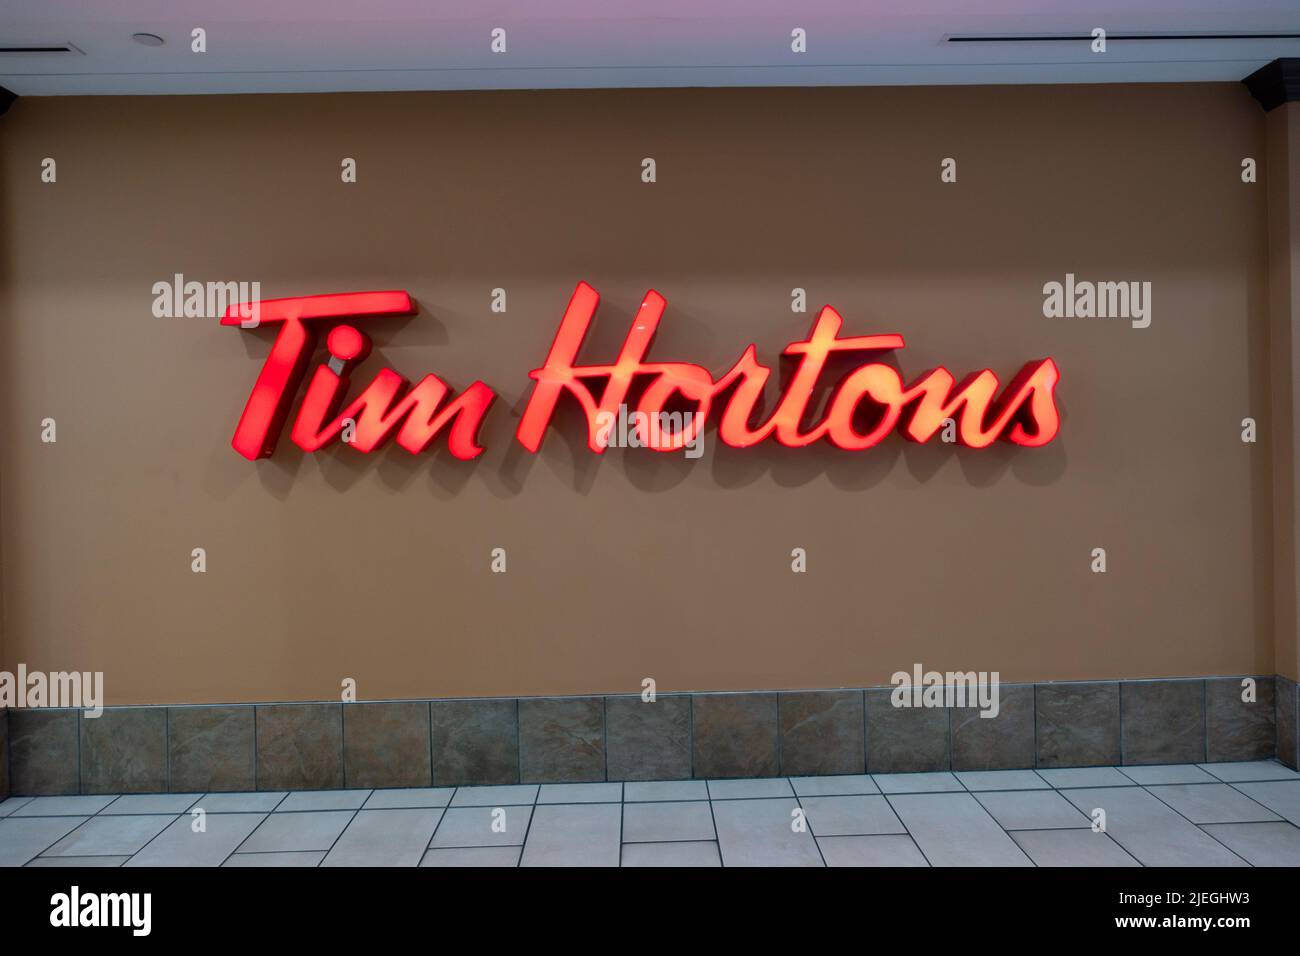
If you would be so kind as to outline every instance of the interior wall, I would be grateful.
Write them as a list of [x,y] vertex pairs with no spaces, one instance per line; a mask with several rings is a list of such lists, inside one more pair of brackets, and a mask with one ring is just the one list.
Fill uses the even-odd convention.
[[[6,668],[104,671],[109,704],[332,699],[349,676],[363,698],[637,692],[649,676],[661,691],[860,686],[912,668],[999,671],[1004,681],[1273,673],[1269,445],[1241,442],[1243,417],[1269,424],[1265,188],[1240,181],[1241,158],[1263,155],[1264,115],[1239,84],[1200,85],[627,91],[20,99],[0,122],[3,375],[0,529]],[[698,462],[636,449],[591,455],[569,415],[530,456],[512,434],[571,291],[582,279],[604,296],[584,359],[611,361],[647,288],[669,302],[651,356],[727,370],[751,341],[770,365],[827,302],[845,317],[845,336],[899,331],[908,342],[896,360],[909,379],[941,363],[958,375],[991,367],[1004,381],[1027,361],[1051,355],[1060,367],[1061,436],[1046,448],[968,449],[891,439],[867,452],[708,445]],[[200,318],[154,318],[152,287],[178,273],[197,280],[260,280],[264,297],[405,288],[420,304],[414,318],[364,321],[376,344],[355,385],[387,364],[411,379],[433,371],[460,388],[480,378],[498,391],[479,461],[459,463],[445,452],[299,452],[284,434],[274,458],[249,463],[229,440],[272,338]],[[1066,276],[1153,283],[1153,322],[1044,318],[1042,286]],[[791,314],[794,286],[808,289],[809,315]],[[490,573],[491,549],[506,548],[508,573]],[[358,183],[340,182],[342,158],[358,160]],[[958,182],[940,182],[942,158],[957,159]],[[57,183],[41,183],[42,158],[57,159]],[[489,311],[494,287],[507,289],[507,313]],[[641,182],[642,158],[657,160],[657,183]],[[807,573],[791,573],[794,547],[807,549]],[[1093,548],[1106,548],[1107,573],[1091,572]],[[41,442],[42,419],[56,419],[57,442]],[[190,570],[195,547],[207,550],[206,574]]]
[[1274,547],[1274,619],[1276,672],[1292,680],[1300,680],[1300,652],[1297,641],[1297,586],[1300,582],[1300,565],[1296,561],[1297,502],[1300,498],[1300,477],[1295,468],[1298,393],[1294,387],[1300,366],[1296,328],[1300,318],[1300,107],[1293,102],[1271,110],[1266,117],[1267,165],[1275,173],[1267,179],[1267,226],[1268,232],[1270,377],[1273,423],[1271,439],[1274,469],[1273,535]]

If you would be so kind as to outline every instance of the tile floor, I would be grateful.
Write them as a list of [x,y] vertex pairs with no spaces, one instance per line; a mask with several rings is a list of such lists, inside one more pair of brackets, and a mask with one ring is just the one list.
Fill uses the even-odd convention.
[[[177,794],[11,798],[0,804],[0,865],[11,866],[939,866],[1300,866],[1300,775],[1272,761],[1246,763],[728,780],[230,794]],[[1105,812],[1105,833],[1092,831],[1091,815]]]

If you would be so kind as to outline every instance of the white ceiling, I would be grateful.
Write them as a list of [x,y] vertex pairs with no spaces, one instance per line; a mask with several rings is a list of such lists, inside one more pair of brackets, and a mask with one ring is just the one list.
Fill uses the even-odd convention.
[[[1246,39],[1119,40],[1115,34],[1300,33],[1300,0],[1109,0],[662,0],[481,0],[475,3],[428,0],[0,0],[0,46],[71,43],[82,53],[0,55],[0,84],[20,95],[196,93],[603,87],[1236,81],[1278,56],[1300,57],[1300,40]],[[949,35],[1087,35],[1097,26],[1111,34],[1106,54],[1092,54],[1087,42],[948,43]],[[488,37],[495,26],[507,30],[508,53],[492,54]],[[796,26],[807,30],[807,54],[790,52],[790,33]],[[190,32],[197,26],[207,30],[207,53],[191,53]],[[162,35],[166,44],[148,48],[130,40],[138,30]]]

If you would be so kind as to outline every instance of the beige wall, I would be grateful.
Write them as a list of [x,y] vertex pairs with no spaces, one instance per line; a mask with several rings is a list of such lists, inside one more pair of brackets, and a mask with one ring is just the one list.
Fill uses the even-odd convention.
[[[110,704],[330,698],[353,676],[363,697],[630,692],[651,675],[661,691],[873,685],[908,667],[996,670],[1009,680],[1273,673],[1270,448],[1239,441],[1243,416],[1269,421],[1265,188],[1239,182],[1241,157],[1264,155],[1264,115],[1242,87],[1192,86],[587,92],[19,100],[0,123],[3,187],[2,514],[6,666],[106,671]],[[588,454],[569,421],[529,457],[512,432],[569,294],[585,278],[605,296],[587,360],[609,361],[647,287],[670,303],[653,355],[726,369],[751,340],[769,360],[810,324],[787,305],[794,285],[846,316],[846,334],[904,333],[900,365],[911,376],[940,363],[960,374],[990,366],[1003,377],[1048,354],[1061,366],[1062,436],[1046,449],[959,450],[892,439],[868,453],[716,448],[694,465],[645,452]],[[410,377],[434,370],[460,387],[481,376],[501,397],[483,432],[490,450],[474,464],[395,448],[369,458],[345,448],[305,457],[284,438],[275,459],[250,464],[228,442],[270,339],[198,319],[154,319],[150,286],[177,271],[201,280],[260,279],[266,296],[405,287],[421,304],[414,319],[371,324],[377,347],[358,382],[386,363]],[[1139,332],[1120,320],[1045,320],[1040,287],[1070,270],[1083,278],[1152,281],[1155,321]],[[342,157],[359,160],[359,184],[338,182]],[[508,549],[509,573],[488,573],[491,548]],[[959,183],[939,183],[939,161],[958,158]],[[1091,548],[1108,549],[1109,573],[1089,573]],[[487,309],[494,286],[509,290],[508,314]],[[58,159],[57,185],[38,182],[44,156]],[[643,156],[657,158],[659,183],[639,182]],[[794,546],[808,549],[808,574],[789,571]],[[58,420],[58,444],[39,442],[44,417]],[[207,548],[208,573],[190,573],[193,547]]]
[[1267,180],[1268,200],[1267,223],[1268,234],[1270,378],[1272,392],[1274,491],[1274,626],[1277,672],[1294,680],[1300,679],[1300,646],[1297,641],[1297,586],[1300,582],[1296,550],[1300,474],[1295,470],[1300,395],[1295,387],[1300,374],[1300,250],[1300,106],[1292,102],[1270,112],[1266,121],[1267,167],[1274,172]]

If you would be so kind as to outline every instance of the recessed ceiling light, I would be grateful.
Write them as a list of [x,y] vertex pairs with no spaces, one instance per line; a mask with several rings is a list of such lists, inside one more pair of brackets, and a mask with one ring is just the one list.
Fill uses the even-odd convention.
[[132,39],[136,42],[146,46],[156,47],[164,44],[164,38],[155,34],[143,32],[139,32],[132,35]]

